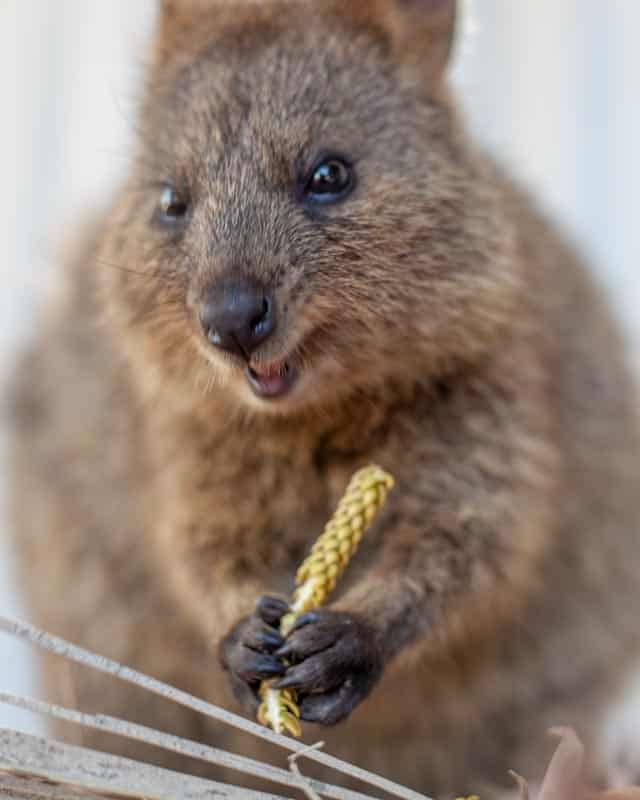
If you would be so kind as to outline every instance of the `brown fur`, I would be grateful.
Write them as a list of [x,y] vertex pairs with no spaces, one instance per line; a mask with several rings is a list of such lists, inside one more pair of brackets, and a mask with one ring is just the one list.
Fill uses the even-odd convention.
[[[112,207],[67,266],[68,296],[43,326],[18,382],[14,478],[15,528],[34,616],[50,629],[234,709],[216,646],[265,592],[289,593],[296,564],[319,532],[356,467],[373,460],[394,474],[398,485],[331,607],[373,629],[385,672],[372,693],[341,726],[321,733],[328,750],[428,793],[469,792],[508,780],[507,768],[533,777],[544,762],[531,746],[551,723],[573,724],[590,743],[603,708],[637,656],[639,444],[634,394],[619,337],[600,295],[570,250],[468,138],[441,76],[451,40],[452,0],[353,2],[167,0],[163,5],[142,113],[137,158]],[[302,374],[291,395],[273,403],[254,398],[237,363],[209,346],[196,325],[194,309],[203,292],[231,274],[260,279],[275,290],[280,316],[277,332],[257,353],[257,363],[297,354]],[[57,662],[46,673],[52,692],[71,685],[78,704],[216,741],[224,737],[198,720],[91,675],[62,676]],[[297,164],[308,164],[319,149],[334,149],[353,158],[359,181],[353,196],[316,214],[301,207],[292,189]],[[166,233],[151,222],[161,183],[170,180],[192,195],[193,215],[182,235]],[[239,739],[246,753],[260,747]]]

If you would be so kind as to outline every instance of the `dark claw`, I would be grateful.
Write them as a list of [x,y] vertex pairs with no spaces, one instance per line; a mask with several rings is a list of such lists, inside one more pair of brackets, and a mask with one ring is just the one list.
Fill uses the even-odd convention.
[[311,611],[304,614],[299,617],[291,629],[290,634],[310,624],[314,624],[318,622],[321,616],[315,611]]
[[271,596],[262,596],[259,600],[256,607],[256,611],[259,617],[270,626],[277,626],[282,616],[289,611],[289,606],[286,601],[280,598]]
[[290,674],[285,675],[285,676],[272,685],[274,689],[298,689],[300,685],[300,679],[295,671],[296,670],[290,670]]
[[254,638],[259,647],[260,650],[266,652],[271,653],[277,650],[283,645],[284,641],[283,637],[275,631],[264,631],[256,634]]
[[331,648],[340,637],[340,627],[327,625],[316,625],[309,623],[301,630],[294,630],[282,647],[276,651],[276,657],[283,659],[292,658],[298,661],[309,657],[317,653]]
[[294,653],[295,649],[295,643],[288,642],[274,652],[276,656],[281,659],[286,659],[290,657]]
[[274,688],[279,689],[288,689],[292,688],[299,689],[304,682],[303,675],[294,668],[290,669],[285,677],[279,680],[274,684]]
[[252,681],[257,681],[282,675],[286,672],[286,667],[279,661],[271,656],[263,655],[246,661],[242,666],[241,671],[241,675],[245,680]]
[[325,692],[333,689],[345,680],[344,670],[342,664],[332,659],[331,655],[323,654],[308,659],[296,666],[289,668],[285,676],[275,684],[276,688],[286,689],[295,688],[306,694],[317,692]]

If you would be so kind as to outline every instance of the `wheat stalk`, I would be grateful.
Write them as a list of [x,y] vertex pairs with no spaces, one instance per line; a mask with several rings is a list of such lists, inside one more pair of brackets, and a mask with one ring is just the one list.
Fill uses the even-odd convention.
[[[384,504],[388,492],[393,486],[393,478],[378,466],[368,465],[354,474],[335,512],[296,574],[296,586],[289,612],[282,617],[280,624],[280,633],[286,637],[299,617],[309,611],[323,605],[356,552],[362,538]],[[278,733],[287,732],[298,738],[301,734],[296,692],[292,690],[272,688],[274,681],[263,681],[260,688],[261,703],[258,710],[258,720]]]

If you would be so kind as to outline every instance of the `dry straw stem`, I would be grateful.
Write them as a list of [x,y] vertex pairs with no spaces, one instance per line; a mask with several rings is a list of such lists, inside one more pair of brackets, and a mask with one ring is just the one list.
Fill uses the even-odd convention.
[[339,800],[371,800],[367,796],[318,781],[307,779],[298,774],[215,748],[105,715],[92,715],[64,708],[38,700],[0,692],[0,704],[7,704],[30,712],[43,714],[68,722],[126,738],[139,741],[192,758],[293,788],[304,792],[310,787],[327,797]]
[[[368,465],[354,474],[334,514],[313,546],[309,555],[303,562],[296,574],[296,585],[289,612],[283,616],[280,625],[280,633],[286,637],[291,631],[297,619],[307,612],[323,605],[356,552],[364,535],[373,522],[395,481],[389,474],[376,465]],[[278,733],[287,732],[296,737],[301,736],[296,691],[271,688],[272,681],[264,681],[260,688],[261,703],[258,712],[258,720]]]
[[[278,734],[256,723],[239,716],[143,674],[51,635],[29,624],[0,615],[0,630],[32,643],[47,651],[130,683],[191,709],[217,721],[231,726],[270,742],[310,760],[374,787],[402,800],[430,800],[426,796],[334,757],[320,750],[310,750],[304,744]],[[340,800],[364,800],[364,795],[337,787],[331,787],[319,782],[307,781],[322,795]],[[304,788],[298,783],[297,788]]]
[[[299,777],[303,777],[297,764],[298,759],[305,756],[310,751],[318,749],[324,746],[324,742],[317,742],[316,744],[312,745],[303,752],[292,754],[288,757],[291,771]],[[320,800],[319,796],[309,784],[306,789],[303,790],[308,799],[309,800]]]
[[66,799],[79,797],[88,800],[119,797],[140,798],[147,800],[174,800],[179,797],[195,800],[286,800],[280,796],[245,789],[174,772],[122,758],[21,733],[0,729],[0,797]]

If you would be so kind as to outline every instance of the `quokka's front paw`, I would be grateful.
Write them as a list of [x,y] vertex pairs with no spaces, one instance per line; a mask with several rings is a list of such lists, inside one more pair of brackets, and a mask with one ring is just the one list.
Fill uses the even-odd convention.
[[285,642],[273,655],[290,663],[283,678],[275,683],[276,688],[289,688],[297,690],[300,704],[301,718],[306,721],[326,725],[333,725],[345,719],[368,694],[380,677],[383,669],[383,660],[373,629],[360,619],[347,613],[321,610],[309,612],[300,617]]
[[289,610],[286,602],[276,597],[264,596],[259,600],[253,613],[240,621],[220,643],[220,657],[223,668],[228,672],[233,693],[245,710],[253,714],[259,705],[258,691],[261,681],[284,675],[286,668],[280,658],[273,653],[285,644],[284,639],[277,630],[281,616]]

